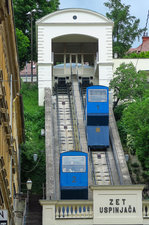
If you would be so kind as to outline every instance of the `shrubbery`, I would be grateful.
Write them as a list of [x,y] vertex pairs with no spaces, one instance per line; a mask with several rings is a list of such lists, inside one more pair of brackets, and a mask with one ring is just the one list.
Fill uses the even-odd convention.
[[[45,142],[44,137],[41,136],[41,129],[44,129],[45,119],[44,111],[44,107],[39,107],[38,104],[38,88],[36,84],[22,83],[22,91],[24,107],[25,132],[25,143],[21,145],[21,183],[25,183],[29,177],[32,180],[33,184],[33,189],[32,187],[33,192],[37,193],[41,193],[42,191],[42,184],[45,183]],[[36,162],[34,162],[33,157],[34,154],[38,154],[38,157]]]
[[145,177],[149,176],[149,92],[147,82],[145,78],[144,73],[138,73],[132,63],[128,64],[121,64],[119,68],[118,67],[115,73],[115,78],[111,81],[110,86],[114,91],[114,93],[116,100],[115,109],[114,109],[117,122],[121,139],[125,150],[126,150],[132,155],[136,155],[141,163],[142,167],[144,171],[143,173]]
[[124,56],[123,58],[149,58],[149,51],[145,52],[142,52],[138,53],[132,52],[134,53],[130,53]]

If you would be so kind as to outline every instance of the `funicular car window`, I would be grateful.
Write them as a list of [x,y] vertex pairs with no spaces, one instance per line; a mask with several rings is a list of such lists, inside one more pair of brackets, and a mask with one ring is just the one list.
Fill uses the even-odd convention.
[[63,156],[62,159],[62,171],[65,172],[86,172],[86,160],[85,156]]
[[88,101],[91,102],[107,102],[107,90],[105,89],[89,89],[88,92]]

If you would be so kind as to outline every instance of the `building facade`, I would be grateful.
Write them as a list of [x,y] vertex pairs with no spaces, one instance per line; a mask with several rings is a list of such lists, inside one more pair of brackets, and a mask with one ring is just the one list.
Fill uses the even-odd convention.
[[[39,101],[39,105],[43,105],[44,101],[44,88],[49,87],[52,91],[52,86],[55,81],[54,75],[57,76],[57,71],[54,71],[54,67],[59,63],[64,64],[63,68],[63,72],[59,75],[70,78],[72,74],[78,74],[78,76],[83,77],[89,75],[94,78],[96,84],[100,84],[108,86],[111,79],[113,75],[112,68],[113,63],[112,58],[112,34],[113,22],[102,15],[98,13],[89,10],[81,9],[63,9],[50,14],[40,19],[36,22],[37,30],[38,61],[38,79]],[[85,66],[90,66],[89,70]],[[72,67],[75,63],[75,68]],[[70,65],[68,69],[68,64]]]
[[20,83],[18,61],[17,54],[15,33],[13,16],[12,5],[12,0],[1,0],[0,3],[0,208],[1,216],[6,214],[7,224],[15,225],[15,198],[17,193],[19,193],[20,180],[19,163],[19,146],[23,139],[23,120],[22,101],[20,93]]

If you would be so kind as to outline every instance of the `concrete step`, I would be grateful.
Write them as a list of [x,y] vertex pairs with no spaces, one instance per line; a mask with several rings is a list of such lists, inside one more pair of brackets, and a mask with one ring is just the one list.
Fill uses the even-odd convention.
[[33,224],[36,225],[34,224],[38,225],[42,225],[42,208],[39,202],[39,199],[41,199],[41,196],[35,195],[30,195],[29,201],[28,210],[26,218],[26,225],[31,225]]

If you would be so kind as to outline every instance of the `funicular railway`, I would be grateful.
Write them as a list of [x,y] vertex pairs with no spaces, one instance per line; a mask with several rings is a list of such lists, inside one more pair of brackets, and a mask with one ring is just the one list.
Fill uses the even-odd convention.
[[[90,149],[87,144],[86,131],[84,117],[86,97],[86,88],[92,85],[92,80],[85,78],[85,82],[79,82],[78,76],[75,74],[71,74],[68,82],[64,79],[58,78],[53,86],[53,95],[46,94],[45,99],[45,107],[48,108],[51,104],[51,110],[46,113],[51,118],[53,134],[52,135],[52,145],[46,158],[48,162],[51,160],[47,167],[47,186],[49,187],[46,193],[47,197],[47,200],[55,200],[59,202],[55,207],[56,213],[55,215],[57,219],[64,218],[92,218],[93,206],[91,202],[93,199],[93,193],[90,187],[94,185],[100,187],[109,186],[130,185],[131,183],[125,160],[123,151],[118,143],[118,139],[119,137],[111,107],[110,108],[109,124],[110,130],[110,145],[105,149]],[[84,152],[88,154],[88,194],[84,196],[85,190],[82,195],[81,190],[76,191],[74,190],[66,192],[61,190],[60,177],[60,155],[70,151],[77,152]],[[84,202],[84,199],[88,199],[89,202]],[[49,135],[47,132],[47,137],[49,141]],[[51,125],[47,123],[48,128]]]
[[[60,155],[60,153],[71,151],[82,151],[88,153],[89,161],[89,185],[119,185],[125,182],[130,182],[128,176],[124,182],[121,174],[124,172],[120,166],[120,160],[116,151],[113,149],[114,143],[112,143],[112,139],[110,137],[110,146],[105,149],[90,149],[87,145],[84,116],[86,100],[86,87],[92,85],[92,81],[90,82],[89,78],[84,78],[82,82],[79,82],[78,76],[74,74],[70,76],[71,78],[70,82],[66,82],[65,78],[58,77],[53,87],[53,101],[56,107],[54,117],[56,113],[56,120],[57,122],[53,124],[59,132],[57,132],[58,138],[58,143],[57,154]],[[55,195],[60,197],[60,188],[59,179],[59,175],[57,172],[56,181],[56,186],[59,187],[57,190],[59,192]],[[59,160],[55,159],[55,168],[59,168]],[[90,200],[92,197],[90,193]]]
[[[79,54],[72,54],[61,54],[59,59],[55,54],[55,66],[53,66],[52,88],[51,90],[47,88],[47,92],[45,92],[45,109],[51,108],[46,113],[45,121],[50,121],[50,123],[46,123],[46,130],[50,131],[46,133],[46,143],[51,144],[46,147],[46,199],[58,201],[58,205],[55,205],[55,218],[69,218],[73,217],[80,218],[81,215],[83,218],[86,212],[86,218],[92,218],[93,208],[92,202],[93,200],[93,195],[92,186],[102,187],[128,185],[132,184],[126,163],[125,158],[112,109],[112,100],[108,101],[109,115],[108,114],[109,127],[108,146],[94,148],[88,145],[86,116],[85,117],[86,110],[87,98],[86,94],[89,87],[98,87],[99,81],[95,69],[96,65],[92,66],[92,65],[95,60],[95,54],[89,54],[88,59],[86,53],[85,56],[89,61],[87,66],[83,61],[84,57],[83,53],[81,56],[81,63],[78,62],[79,58]],[[69,156],[75,165],[77,157],[83,158],[83,153],[87,154],[86,170],[88,173],[88,179],[85,178],[85,169],[84,172],[84,176],[82,179],[82,173],[73,171],[73,166],[69,165],[71,167],[71,171],[64,171],[68,165],[63,165],[63,159]],[[56,59],[58,62],[61,57],[61,64],[56,64]],[[70,60],[69,64],[66,60],[67,56]],[[83,203],[84,200],[90,202]]]
[[[45,132],[46,154],[46,199],[39,201],[43,208],[43,225],[74,224],[83,225],[90,224],[143,224],[143,217],[147,217],[149,210],[147,203],[143,203],[143,215],[141,214],[142,210],[142,186],[136,187],[132,185],[116,124],[112,108],[112,98],[110,98],[109,105],[109,145],[107,148],[93,149],[88,146],[88,142],[86,136],[86,129],[84,119],[86,104],[86,88],[93,85],[98,85],[109,86],[109,83],[113,76],[112,39],[112,32],[113,22],[102,15],[98,13],[83,9],[65,9],[50,14],[37,21],[38,47],[38,76],[39,98],[39,105],[45,105]],[[72,192],[69,199],[62,199],[60,181],[60,156],[71,151],[74,153],[83,152],[88,155],[88,199],[83,199],[79,198],[75,199]],[[134,211],[128,211],[129,205]]]

